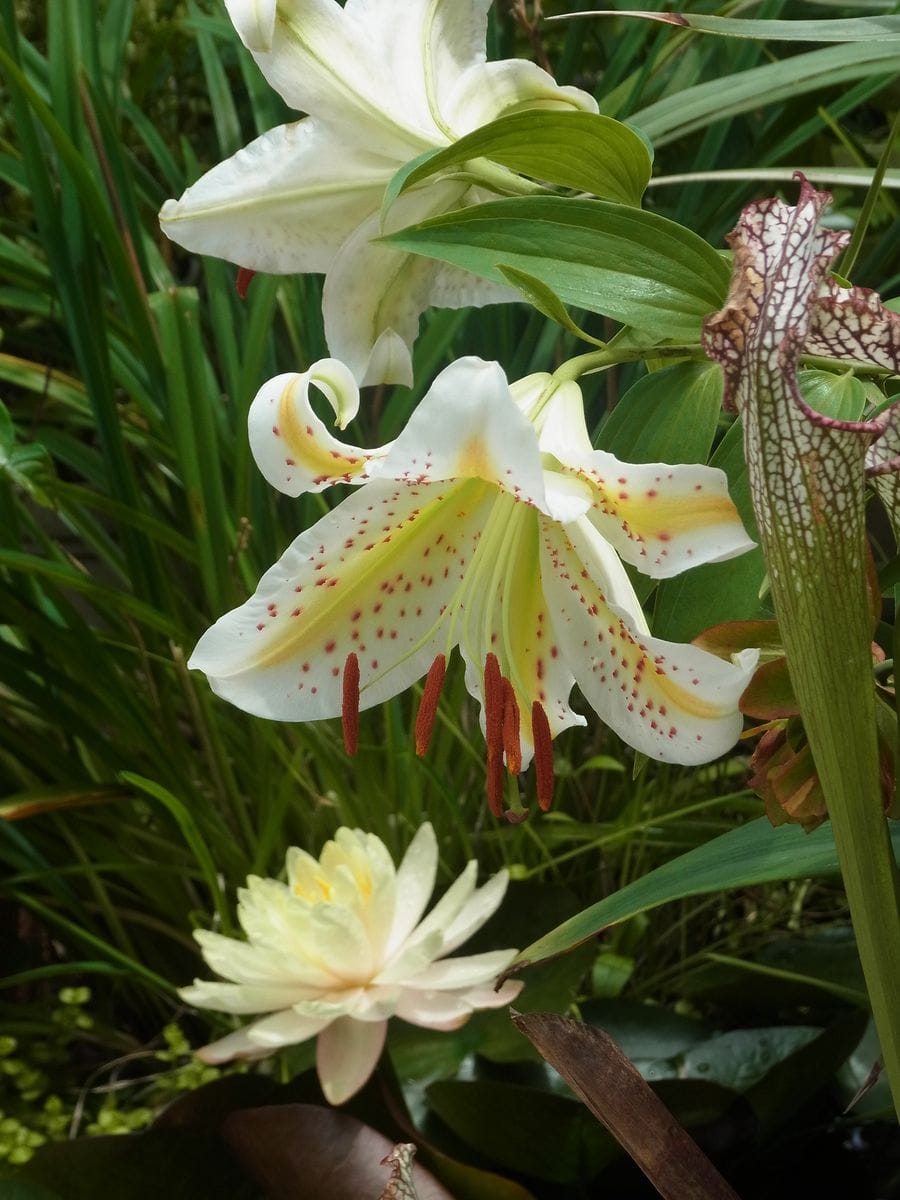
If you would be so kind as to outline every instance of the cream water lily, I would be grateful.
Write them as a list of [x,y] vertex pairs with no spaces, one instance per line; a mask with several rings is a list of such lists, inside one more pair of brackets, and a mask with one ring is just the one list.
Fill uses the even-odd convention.
[[419,828],[398,868],[377,836],[341,827],[317,860],[299,848],[288,850],[285,882],[251,876],[239,895],[238,917],[248,940],[241,941],[208,931],[194,933],[209,967],[230,982],[197,981],[179,993],[191,1005],[237,1014],[271,1014],[199,1051],[201,1059],[213,1063],[270,1052],[317,1036],[317,1070],[324,1094],[331,1103],[341,1104],[363,1086],[375,1067],[384,1044],[388,1018],[395,1015],[415,1025],[438,1030],[458,1029],[476,1009],[502,1007],[514,999],[523,985],[509,981],[496,991],[493,980],[516,957],[514,948],[446,958],[484,924],[500,905],[508,885],[504,870],[476,889],[477,864],[472,860],[426,918],[422,919],[437,877],[438,849],[433,828],[427,823]]
[[[527,61],[486,62],[484,48],[489,0],[348,0],[342,9],[334,0],[225,0],[233,24],[265,76],[289,107],[311,115],[271,130],[207,173],[177,201],[169,200],[160,213],[163,232],[188,249],[229,259],[254,272],[325,272],[323,312],[329,350],[349,365],[360,383],[412,383],[410,351],[422,312],[430,306],[455,308],[517,298],[516,293],[450,266],[437,264],[371,241],[381,233],[380,212],[385,186],[401,165],[427,151],[443,147],[498,117],[530,107],[597,112],[594,98],[575,88],[558,86],[549,74]],[[485,199],[486,192],[465,179],[442,177],[401,197],[391,211],[384,232]]]
[[724,473],[702,465],[626,464],[590,445],[578,385],[535,374],[510,386],[499,364],[465,357],[443,370],[395,442],[374,451],[344,444],[330,434],[309,405],[310,386],[322,389],[343,426],[358,407],[358,391],[348,368],[333,360],[318,362],[307,373],[278,376],[262,387],[250,410],[250,435],[256,461],[271,484],[292,495],[342,482],[361,486],[292,543],[245,604],[224,616],[201,638],[188,665],[205,672],[215,692],[245,710],[272,719],[300,721],[343,715],[347,747],[354,749],[358,709],[379,703],[427,676],[416,732],[417,750],[425,752],[448,656],[457,645],[465,661],[467,690],[479,700],[488,753],[488,798],[495,814],[502,810],[505,765],[517,774],[536,756],[538,798],[546,808],[552,793],[551,739],[568,726],[586,723],[568,704],[574,683],[600,718],[631,745],[658,760],[690,764],[707,762],[731,748],[742,727],[737,702],[756,662],[755,651],[728,663],[694,647],[652,638],[622,560],[658,579],[742,553],[751,545],[727,492]]

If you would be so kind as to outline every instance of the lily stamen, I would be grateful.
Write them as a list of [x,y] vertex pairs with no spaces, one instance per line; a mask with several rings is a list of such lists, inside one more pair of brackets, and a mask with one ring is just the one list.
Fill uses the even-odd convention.
[[531,721],[534,750],[534,760],[538,803],[542,811],[548,811],[552,804],[554,785],[554,768],[551,730],[546,712],[539,702],[535,701],[532,705]]
[[428,672],[415,723],[415,744],[417,756],[421,757],[426,754],[430,741],[436,717],[437,709],[445,678],[446,658],[445,654],[439,654],[434,660]]
[[519,709],[514,689],[510,681],[505,676],[502,680],[503,696],[503,717],[502,734],[508,772],[512,775],[518,775],[522,769],[522,759],[520,737],[520,718]]
[[239,267],[235,286],[238,297],[242,300],[246,300],[250,283],[257,272],[252,269],[244,267]]
[[358,657],[352,652],[347,656],[343,674],[342,725],[345,749],[348,755],[353,756],[357,753],[358,743],[360,696],[360,673]]

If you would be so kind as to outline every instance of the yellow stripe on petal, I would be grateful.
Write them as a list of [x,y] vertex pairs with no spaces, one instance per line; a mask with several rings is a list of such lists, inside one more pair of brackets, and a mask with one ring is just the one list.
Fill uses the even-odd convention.
[[384,457],[388,446],[369,451],[342,442],[331,435],[313,409],[309,397],[310,386],[315,385],[324,395],[332,407],[339,427],[343,429],[358,411],[359,393],[355,380],[346,366],[336,360],[319,360],[304,374],[289,373],[275,377],[262,386],[252,404],[247,419],[252,452],[260,470],[270,484],[291,496],[320,491],[336,482],[363,482],[368,476],[369,464]]
[[722,470],[701,465],[627,464],[602,451],[591,453],[590,461],[566,465],[565,472],[579,477],[591,487],[594,503],[588,519],[625,560],[655,579],[669,578],[692,566],[728,559],[749,550],[754,544],[747,535],[737,511],[727,492],[728,482]]

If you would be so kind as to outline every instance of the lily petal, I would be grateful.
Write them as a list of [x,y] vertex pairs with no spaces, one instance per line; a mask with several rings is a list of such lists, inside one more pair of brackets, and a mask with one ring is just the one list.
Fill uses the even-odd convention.
[[344,1017],[333,1022],[319,1036],[317,1044],[317,1072],[324,1095],[331,1104],[342,1104],[360,1090],[373,1072],[383,1049],[388,1021],[362,1022]]
[[[392,73],[388,48],[400,30],[381,22],[361,21],[351,5],[342,10],[333,0],[280,0],[268,49],[247,45],[266,79],[292,109],[317,115],[342,135],[361,145],[377,144],[403,163],[443,138],[426,107],[417,102],[420,89],[405,87],[410,71],[407,63],[399,77]],[[413,65],[422,57],[417,46],[413,52]]]
[[159,215],[164,234],[190,251],[222,258],[254,271],[278,274],[327,271],[350,230],[379,208],[385,185],[397,169],[394,161],[355,146],[351,152],[313,117],[270,130],[206,173],[177,200],[167,200]]
[[274,978],[291,985],[316,987],[334,986],[337,981],[334,975],[303,957],[292,955],[286,957],[283,951],[263,947],[255,943],[246,943],[211,931],[196,930],[194,936],[201,948],[206,962],[218,974],[240,985],[255,985],[264,984]]
[[225,0],[225,6],[229,16],[244,45],[252,51],[270,51],[273,40],[277,6],[277,0]]
[[509,879],[507,870],[503,869],[493,876],[467,900],[455,918],[447,925],[444,935],[443,954],[451,953],[487,922],[500,906],[506,893]]
[[411,347],[417,336],[420,316],[432,303],[452,307],[493,302],[499,295],[509,299],[511,293],[457,269],[437,267],[426,258],[409,254],[373,239],[460,205],[467,188],[456,181],[445,181],[402,195],[391,208],[383,230],[378,207],[353,230],[330,265],[323,290],[323,319],[330,353],[347,364],[361,384],[387,382],[412,385]]
[[214,692],[249,712],[279,720],[310,720],[340,715],[343,707],[342,671],[350,653],[358,655],[362,708],[397,694],[425,674],[446,641],[440,621],[473,553],[494,495],[478,480],[452,484],[428,483],[408,488],[377,478],[300,536],[261,580],[255,594],[243,606],[223,616],[200,640],[188,665],[206,672]]
[[710,761],[733,747],[743,725],[737,702],[751,676],[758,657],[757,651],[744,651],[736,663],[727,663],[698,648],[652,638],[624,571],[613,550],[584,519],[563,530],[548,521],[543,521],[542,570],[556,637],[583,694],[604,722],[633,747],[655,759],[692,765]]
[[330,433],[314,411],[309,400],[310,385],[315,385],[328,399],[336,415],[338,427],[343,428],[355,416],[359,406],[359,391],[353,376],[343,363],[332,358],[317,361],[304,374],[288,373],[271,378],[259,391],[249,409],[248,426],[251,449],[259,470],[271,485],[287,495],[297,496],[305,492],[318,492],[338,482],[361,483],[368,477],[369,464],[385,455],[388,447],[370,451],[341,442]]
[[594,112],[599,112],[596,100],[586,92],[578,88],[558,85],[552,76],[535,64],[524,60],[503,60],[475,64],[460,76],[455,89],[448,95],[444,108],[445,119],[457,137],[476,129],[504,115],[531,108]]

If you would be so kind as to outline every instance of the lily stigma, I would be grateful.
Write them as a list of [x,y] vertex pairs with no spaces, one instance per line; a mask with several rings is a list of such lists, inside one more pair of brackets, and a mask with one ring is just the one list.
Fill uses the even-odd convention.
[[532,108],[598,112],[594,98],[577,88],[559,86],[545,71],[525,60],[485,61],[488,0],[348,0],[343,8],[332,0],[225,0],[230,19],[268,82],[291,108],[310,115],[272,129],[202,176],[179,200],[168,200],[159,214],[164,233],[189,250],[234,261],[243,268],[238,284],[254,273],[324,273],[323,315],[329,352],[349,365],[359,383],[412,383],[411,351],[421,313],[431,306],[453,308],[522,299],[514,289],[482,280],[463,270],[415,256],[371,240],[431,216],[480,202],[492,195],[468,171],[438,177],[398,198],[382,227],[381,208],[386,186],[401,166],[504,115]]
[[256,462],[271,485],[292,496],[342,482],[360,487],[294,541],[244,604],[223,616],[201,638],[188,664],[206,673],[213,691],[246,711],[275,720],[306,721],[342,715],[347,750],[356,749],[358,712],[396,695],[424,676],[426,685],[416,725],[416,750],[426,751],[448,660],[457,645],[465,662],[466,687],[479,702],[487,748],[489,805],[497,816],[503,811],[504,768],[517,775],[535,759],[539,804],[549,808],[553,789],[552,740],[565,728],[587,722],[568,705],[574,683],[603,722],[636,749],[657,760],[687,764],[706,763],[730,749],[743,727],[737,702],[756,665],[757,651],[744,651],[728,662],[701,649],[652,637],[622,560],[657,580],[741,554],[751,546],[719,470],[701,465],[626,464],[590,444],[579,385],[537,373],[510,386],[500,365],[469,356],[443,370],[394,443],[369,451],[337,441],[315,414],[308,399],[311,384],[325,392],[342,427],[358,411],[359,391],[347,367],[324,359],[305,373],[280,375],[263,386],[250,408],[250,440]]

